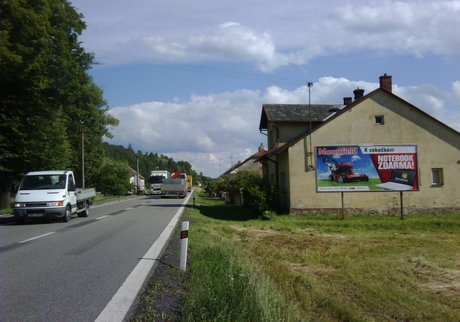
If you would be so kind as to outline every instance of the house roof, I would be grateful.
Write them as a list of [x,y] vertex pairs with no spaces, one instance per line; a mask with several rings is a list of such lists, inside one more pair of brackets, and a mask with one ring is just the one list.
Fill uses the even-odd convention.
[[[135,176],[137,173],[137,171],[130,167],[131,166],[125,165],[126,169],[127,167],[128,169],[131,173],[132,176]],[[144,179],[145,179],[139,172],[138,176],[139,174],[139,178]]]
[[250,161],[255,162],[259,161],[260,158],[267,154],[267,151],[261,146],[257,152],[243,161],[237,163],[223,173],[222,173],[221,177],[223,175],[227,175],[239,168]]
[[278,123],[287,122],[291,123],[295,122],[302,123],[311,122],[318,122],[322,121],[333,113],[336,112],[344,107],[344,105],[335,105],[303,104],[264,104],[262,108],[262,113],[259,128],[260,131],[268,129],[268,123]]
[[[396,99],[406,104],[411,108],[417,110],[428,118],[429,118],[435,121],[454,132],[460,136],[460,132],[458,132],[415,106],[389,91],[383,88],[378,88],[373,91],[346,106],[339,111],[335,113],[329,113],[329,117],[324,118],[320,125],[316,127],[311,131],[314,132],[329,122],[333,121],[335,118],[340,117],[340,115],[351,109],[365,100],[375,95],[379,92],[383,92],[387,93],[392,96]],[[284,151],[292,146],[298,142],[307,135],[308,135],[310,131],[306,129],[306,131],[282,146],[271,150],[267,152],[264,156],[260,157],[258,161],[262,159],[270,157],[277,154],[280,154]],[[262,119],[261,122],[262,125]]]

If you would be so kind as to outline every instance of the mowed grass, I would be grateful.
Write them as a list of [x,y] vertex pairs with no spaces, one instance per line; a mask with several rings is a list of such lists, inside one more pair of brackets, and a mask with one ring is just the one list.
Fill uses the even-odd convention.
[[189,238],[189,254],[186,283],[186,294],[182,309],[183,321],[460,321],[460,215],[417,215],[405,216],[403,221],[397,216],[351,216],[342,220],[340,216],[272,216],[267,220],[255,218],[245,208],[227,205],[222,201],[197,195],[195,207],[189,207],[184,218],[190,221]]
[[381,184],[382,183],[380,179],[376,178],[370,178],[369,181],[362,181],[341,183],[333,181],[327,180],[318,180],[318,187],[342,187],[353,186],[351,187],[358,186],[365,186],[369,187],[369,190],[383,190],[385,189],[376,186],[377,184]]

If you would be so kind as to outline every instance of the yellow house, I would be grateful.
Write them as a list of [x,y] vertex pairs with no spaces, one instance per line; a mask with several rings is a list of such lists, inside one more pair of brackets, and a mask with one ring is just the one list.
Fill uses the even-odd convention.
[[[260,159],[264,167],[264,175],[278,188],[280,209],[296,214],[341,213],[343,208],[345,213],[388,214],[398,214],[401,208],[407,213],[451,213],[460,211],[460,133],[392,93],[392,78],[386,74],[380,77],[380,87],[365,96],[363,89],[354,90],[355,98],[345,97],[343,105],[263,105],[259,129],[268,137],[268,153]],[[413,170],[414,176],[409,189],[388,190],[382,182],[394,180],[393,169],[380,170],[381,160],[404,158],[411,161],[412,170],[404,170],[404,176]],[[343,164],[351,167],[351,161],[339,165],[333,158],[344,157],[348,148],[354,148],[348,159],[356,161],[365,156],[375,164],[374,175],[364,175],[355,172],[346,180]],[[384,155],[360,155],[357,151],[387,150],[387,147],[413,151],[395,156],[391,153]],[[319,157],[319,151],[332,150],[330,157]],[[327,163],[330,171],[327,176],[321,169],[326,166],[322,163]],[[387,164],[403,164],[395,162]]]

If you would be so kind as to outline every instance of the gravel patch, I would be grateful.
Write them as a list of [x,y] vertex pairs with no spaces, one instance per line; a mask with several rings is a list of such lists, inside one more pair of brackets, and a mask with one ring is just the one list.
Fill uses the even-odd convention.
[[185,272],[181,271],[179,267],[180,263],[180,232],[181,228],[179,224],[169,242],[161,258],[156,265],[144,289],[140,294],[137,305],[131,311],[133,312],[126,321],[180,321],[181,317],[181,302],[185,294],[184,284],[185,278]]

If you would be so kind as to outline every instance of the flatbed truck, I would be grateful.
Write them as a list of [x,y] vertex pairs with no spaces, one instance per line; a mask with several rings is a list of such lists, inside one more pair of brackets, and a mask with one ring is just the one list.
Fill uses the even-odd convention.
[[55,170],[53,171],[39,171],[26,173],[22,179],[17,191],[14,203],[13,212],[17,222],[22,224],[27,219],[47,218],[60,219],[67,223],[70,219],[71,215],[76,214],[80,217],[87,217],[90,212],[90,207],[96,196],[95,188],[76,188],[73,171],[67,170]]

